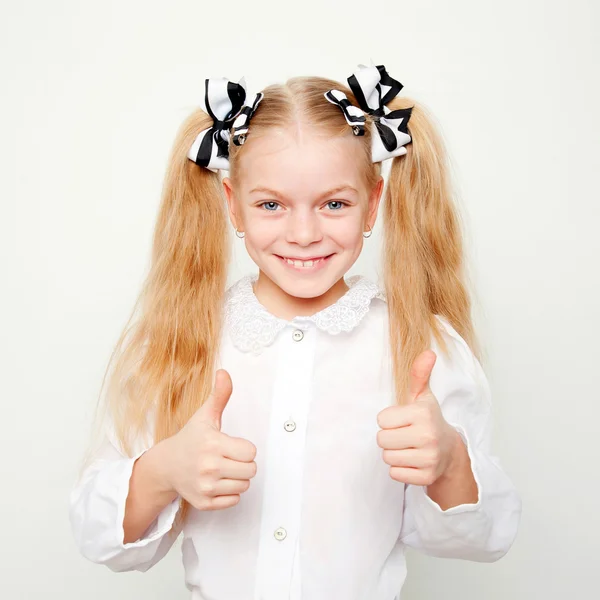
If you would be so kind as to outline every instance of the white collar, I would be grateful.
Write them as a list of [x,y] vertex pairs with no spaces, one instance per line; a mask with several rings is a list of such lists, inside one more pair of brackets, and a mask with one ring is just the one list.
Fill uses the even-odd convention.
[[385,301],[385,293],[376,283],[361,275],[354,275],[345,280],[349,290],[333,304],[310,316],[296,316],[290,321],[274,316],[259,302],[251,285],[258,279],[258,274],[252,274],[242,277],[227,290],[224,305],[224,317],[233,343],[240,351],[259,353],[263,347],[271,344],[279,332],[288,325],[305,330],[312,325],[332,335],[350,331],[357,326],[368,310],[372,299],[377,297]]

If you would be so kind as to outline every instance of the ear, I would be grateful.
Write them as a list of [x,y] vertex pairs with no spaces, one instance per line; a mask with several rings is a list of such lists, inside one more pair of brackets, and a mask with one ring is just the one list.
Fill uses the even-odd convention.
[[238,217],[236,212],[235,199],[232,185],[231,181],[229,177],[225,177],[222,179],[222,183],[226,198],[228,207],[229,216],[233,227],[237,229],[239,224]]
[[381,175],[380,177],[370,194],[369,199],[367,222],[372,229],[377,217],[378,209],[380,202],[384,185],[384,179]]

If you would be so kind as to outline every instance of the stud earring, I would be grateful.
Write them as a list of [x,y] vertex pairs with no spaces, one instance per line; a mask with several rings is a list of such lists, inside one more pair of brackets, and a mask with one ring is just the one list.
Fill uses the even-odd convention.
[[[243,238],[245,237],[245,233],[244,232],[239,232],[236,227],[235,232],[236,236],[239,238]],[[239,234],[241,233],[241,235]]]
[[366,238],[370,237],[372,234],[372,229],[368,224],[369,230],[368,235],[365,235],[365,232],[363,232],[363,237]]

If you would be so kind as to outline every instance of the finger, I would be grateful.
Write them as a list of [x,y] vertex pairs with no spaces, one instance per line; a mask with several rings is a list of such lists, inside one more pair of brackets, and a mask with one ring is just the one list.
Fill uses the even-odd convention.
[[408,390],[409,397],[407,401],[413,402],[417,399],[419,395],[429,390],[429,383],[431,372],[436,361],[437,357],[433,351],[428,349],[419,354],[413,363],[410,372]]
[[237,461],[250,463],[255,459],[257,450],[255,445],[250,441],[240,437],[234,437],[223,433],[224,439],[222,445],[222,453],[224,457]]
[[255,476],[257,469],[256,462],[242,462],[223,457],[220,469],[221,476],[224,478],[237,479],[250,479]]
[[385,429],[391,429],[403,427],[414,424],[418,416],[416,408],[412,405],[401,406],[395,405],[393,406],[388,406],[378,413],[377,418],[377,422],[380,428]]
[[391,478],[402,483],[422,486],[429,485],[430,479],[430,475],[422,469],[406,467],[401,467],[391,466],[389,470]]
[[203,420],[211,423],[216,429],[220,430],[222,414],[228,402],[232,392],[232,382],[229,373],[223,369],[218,369],[215,375],[215,382],[211,393],[209,397],[199,410],[201,412]]
[[421,446],[420,441],[420,433],[413,427],[405,427],[397,429],[382,429],[377,432],[377,442],[380,447],[384,449],[397,450],[401,450],[407,448],[418,448]]
[[384,462],[391,466],[415,468],[423,468],[431,466],[431,461],[420,449],[408,448],[409,449],[395,450],[384,449],[382,455]]
[[250,486],[250,480],[246,479],[221,479],[216,482],[212,492],[206,495],[215,496],[224,496],[244,493]]
[[239,503],[240,499],[240,494],[235,494],[231,495],[222,495],[209,498],[209,506],[203,506],[200,510],[218,510],[228,508],[235,505]]

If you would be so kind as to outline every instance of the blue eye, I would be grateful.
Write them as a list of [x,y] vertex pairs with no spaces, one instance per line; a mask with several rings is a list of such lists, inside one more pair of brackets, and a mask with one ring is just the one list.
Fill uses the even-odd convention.
[[[342,206],[339,207],[341,208],[343,206],[347,206],[347,204],[341,201],[335,200],[333,201],[329,201],[328,204],[336,203]],[[334,209],[337,210],[341,210],[339,209]]]
[[[266,201],[258,205],[261,207],[263,207],[268,204],[274,205],[278,206],[278,203],[273,201]],[[267,209],[267,210],[271,212],[275,212],[275,210]]]

